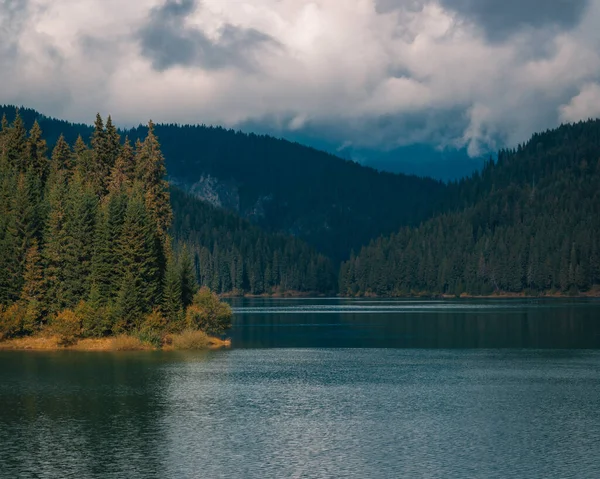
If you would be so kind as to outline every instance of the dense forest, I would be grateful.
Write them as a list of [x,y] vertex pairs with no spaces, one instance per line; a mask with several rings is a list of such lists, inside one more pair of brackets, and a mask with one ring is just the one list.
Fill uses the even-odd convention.
[[[59,246],[76,237],[66,250],[74,270],[63,281],[77,291],[53,295],[51,300],[70,307],[83,290],[92,297],[107,295],[114,308],[121,294],[115,282],[104,292],[106,280],[96,280],[100,242],[97,235],[108,237],[107,244],[120,245],[117,236],[129,208],[153,195],[168,198],[162,217],[152,208],[144,213],[154,220],[158,238],[167,238],[157,250],[158,271],[151,281],[159,293],[169,277],[188,275],[193,282],[221,293],[334,293],[338,287],[341,295],[473,294],[557,292],[570,295],[591,290],[600,283],[600,194],[600,121],[588,121],[537,134],[514,150],[503,150],[480,171],[466,179],[445,185],[431,180],[383,173],[283,140],[203,126],[152,125],[122,132],[98,118],[94,127],[57,121],[25,108],[18,117],[7,106],[8,114],[2,125],[2,245],[0,299],[5,305],[20,298],[29,276],[27,261],[42,264],[47,285],[51,250],[62,249],[47,238],[56,205],[66,208],[64,228],[73,228],[76,233],[55,233]],[[204,175],[213,175],[233,199],[227,211],[197,199],[193,182]],[[166,184],[162,152],[160,173],[141,176],[138,158],[149,141],[166,153],[164,163],[172,169],[169,179],[189,192]],[[91,252],[80,246],[86,233],[94,245]],[[126,193],[116,195],[112,183],[128,185]],[[50,160],[45,157],[45,139],[53,148]],[[66,172],[56,186],[57,168]],[[73,280],[88,271],[84,282]],[[162,298],[149,305],[159,307]]]
[[374,294],[395,296],[418,293],[487,294],[494,292],[530,293],[551,292],[574,293],[587,291],[600,283],[600,120],[562,126],[556,130],[534,135],[530,141],[514,150],[501,150],[496,162],[490,161],[481,172],[449,186],[447,197],[449,211],[425,222],[416,228],[404,228],[392,235],[375,240],[343,264],[340,271],[340,293],[348,295]]
[[192,257],[184,247],[177,255],[173,250],[170,233],[172,214],[164,161],[152,122],[148,126],[148,136],[133,147],[126,138],[123,144],[110,118],[105,123],[98,114],[89,147],[79,136],[72,148],[60,135],[48,159],[46,142],[36,121],[28,133],[18,114],[11,125],[3,117],[0,137],[0,337],[33,334],[47,328],[69,341],[81,336],[99,337],[112,334],[136,332],[160,343],[163,333],[203,326],[206,332],[220,332],[226,325],[229,312],[207,288],[198,290]]
[[[191,125],[156,124],[155,132],[160,139],[170,180],[182,188],[231,210],[268,231],[279,232],[303,239],[336,262],[347,258],[352,248],[357,249],[380,235],[391,233],[406,225],[417,225],[442,209],[446,186],[441,182],[426,178],[381,172],[309,147],[264,135],[247,134],[218,127]],[[87,142],[95,130],[90,126],[65,122],[46,117],[33,110],[21,108],[20,113],[28,130],[37,121],[45,133],[46,140],[52,146],[62,132],[71,145],[79,135]],[[147,135],[147,126],[140,126],[129,130],[118,130],[122,137],[128,136],[133,144]],[[0,110],[11,122],[15,114],[15,106],[3,106]],[[198,183],[207,177],[211,177],[210,188],[198,188]]]
[[268,233],[237,215],[212,206],[176,188],[171,188],[171,202],[174,212],[172,234],[180,250],[185,250],[193,255],[196,278],[200,284],[220,293],[248,293],[253,294],[295,292],[333,294],[336,290],[337,264],[335,269],[331,260],[316,252],[304,242],[296,238],[274,233]]

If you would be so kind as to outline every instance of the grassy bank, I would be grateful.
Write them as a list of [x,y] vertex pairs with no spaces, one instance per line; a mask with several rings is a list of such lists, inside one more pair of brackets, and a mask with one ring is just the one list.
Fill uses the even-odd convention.
[[200,350],[217,349],[229,347],[231,343],[230,339],[223,340],[209,336],[200,331],[185,331],[179,334],[170,335],[166,337],[161,347],[157,347],[134,336],[124,335],[102,338],[93,338],[81,339],[71,344],[65,345],[61,343],[59,336],[29,336],[9,339],[0,341],[0,350],[38,350],[55,351],[62,350],[85,351],[139,351],[162,350]]

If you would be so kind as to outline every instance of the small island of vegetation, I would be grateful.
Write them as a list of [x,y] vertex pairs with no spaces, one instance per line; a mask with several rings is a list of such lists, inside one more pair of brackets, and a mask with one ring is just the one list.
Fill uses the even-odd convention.
[[47,146],[37,121],[28,133],[18,113],[11,125],[3,118],[0,134],[0,348],[41,349],[64,347],[76,349],[188,349],[226,346],[229,342],[216,338],[230,326],[231,309],[206,287],[198,289],[193,260],[186,248],[173,243],[170,233],[172,213],[164,160],[152,121],[148,126],[148,137],[131,145],[127,138],[123,143],[109,116],[106,122],[98,115],[89,147],[80,136],[72,148],[61,135],[48,158]]

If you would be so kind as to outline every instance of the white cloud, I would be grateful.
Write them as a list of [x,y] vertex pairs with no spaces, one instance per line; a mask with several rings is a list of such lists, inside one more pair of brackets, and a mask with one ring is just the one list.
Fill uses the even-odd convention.
[[597,83],[591,83],[583,86],[578,95],[574,96],[568,104],[561,106],[560,110],[561,114],[561,119],[566,122],[572,122],[584,119],[600,117],[600,85]]
[[[0,101],[21,103],[70,120],[90,121],[97,110],[111,114],[122,125],[147,121],[216,123],[228,126],[262,122],[285,131],[307,129],[322,131],[332,143],[384,148],[425,140],[439,146],[466,146],[472,155],[525,140],[532,132],[553,126],[561,120],[574,120],[599,114],[600,82],[600,0],[590,0],[583,16],[572,15],[565,26],[547,12],[539,21],[513,27],[491,38],[483,4],[456,0],[423,1],[339,0],[204,0],[196,4],[191,0],[170,0],[170,7],[179,17],[166,18],[165,1],[75,0],[22,0],[25,9],[15,34],[17,49],[0,48],[0,62],[5,71]],[[142,48],[141,30],[151,40]],[[6,2],[0,4],[0,13],[9,14]],[[162,49],[153,60],[152,49]]]

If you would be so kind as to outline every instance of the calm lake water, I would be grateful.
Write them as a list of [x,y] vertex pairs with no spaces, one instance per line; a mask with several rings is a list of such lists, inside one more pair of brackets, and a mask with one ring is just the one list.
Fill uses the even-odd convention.
[[75,352],[0,352],[0,477],[155,478],[258,478],[319,477],[386,478],[600,478],[600,349],[600,303],[593,301],[520,301],[416,302],[313,300],[232,301],[236,310],[231,350],[208,352],[79,353]]

